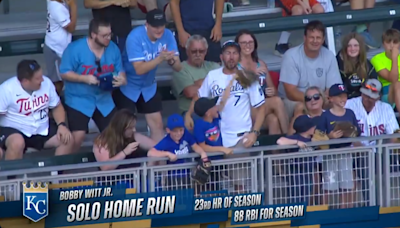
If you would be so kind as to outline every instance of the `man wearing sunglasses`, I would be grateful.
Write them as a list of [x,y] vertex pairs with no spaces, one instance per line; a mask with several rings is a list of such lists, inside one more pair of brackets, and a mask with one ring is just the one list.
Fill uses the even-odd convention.
[[[90,119],[94,121],[100,131],[103,131],[111,119],[115,110],[115,105],[112,96],[111,91],[113,87],[119,87],[126,84],[126,80],[125,73],[122,67],[121,53],[117,45],[110,40],[112,36],[110,22],[94,19],[89,23],[89,36],[78,40],[71,43],[63,53],[60,69],[61,75],[65,82],[65,107],[67,114],[69,127],[74,137],[75,143],[75,151],[79,149],[85,137],[88,127]],[[104,80],[108,80],[106,82],[110,88],[105,89]]]
[[[346,108],[352,109],[357,118],[359,126],[361,130],[361,136],[375,136],[385,134],[393,134],[395,130],[399,129],[399,125],[396,118],[393,108],[387,103],[383,102],[379,100],[381,96],[382,86],[381,82],[376,79],[370,79],[365,82],[363,86],[360,90],[362,96],[348,100],[346,104]],[[375,141],[371,142],[367,141],[363,141],[359,144],[366,145],[374,145]]]
[[[17,67],[17,76],[10,78],[0,85],[0,160],[4,149],[6,160],[11,160],[22,159],[24,153],[26,148],[33,148],[39,150],[46,148],[56,148],[56,155],[64,155],[72,152],[73,145],[73,139],[70,132],[65,123],[66,121],[65,112],[59,97],[51,80],[43,75],[42,67],[34,60],[22,60]],[[49,119],[49,109],[52,113],[53,119]]]
[[172,83],[172,90],[175,96],[178,100],[179,108],[181,113],[183,114],[189,110],[190,104],[193,97],[197,96],[198,89],[200,88],[204,79],[209,72],[220,67],[220,65],[214,62],[205,61],[205,57],[207,53],[208,47],[208,42],[203,36],[199,35],[192,35],[188,40],[186,44],[186,50],[188,58],[187,61],[182,62],[182,70],[178,72],[173,72]]

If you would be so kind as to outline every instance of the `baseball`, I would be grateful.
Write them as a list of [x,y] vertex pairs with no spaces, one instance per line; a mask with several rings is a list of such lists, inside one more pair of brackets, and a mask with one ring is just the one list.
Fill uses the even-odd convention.
[[245,138],[243,139],[243,143],[245,143],[249,140],[246,138]]

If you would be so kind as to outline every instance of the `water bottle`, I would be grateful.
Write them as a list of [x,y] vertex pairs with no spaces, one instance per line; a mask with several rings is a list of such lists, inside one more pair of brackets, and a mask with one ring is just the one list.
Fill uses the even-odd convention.
[[340,51],[342,47],[341,46],[342,41],[341,40],[342,32],[340,26],[338,26],[334,28],[334,34],[335,42],[335,46],[336,52]]
[[275,8],[275,0],[267,0],[267,7],[270,8]]

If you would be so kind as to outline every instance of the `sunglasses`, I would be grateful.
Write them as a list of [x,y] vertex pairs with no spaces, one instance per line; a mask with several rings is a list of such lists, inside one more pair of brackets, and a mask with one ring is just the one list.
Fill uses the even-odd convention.
[[38,65],[37,61],[33,60],[29,65],[29,66],[32,71],[36,71],[39,67],[40,69],[39,63]]
[[305,96],[305,102],[308,102],[313,100],[318,101],[321,97],[321,95],[319,94],[314,94],[313,96],[309,97],[310,96]]
[[374,87],[370,85],[365,85],[365,88],[371,90],[373,92],[378,93],[379,91]]
[[97,72],[100,73],[102,72],[102,67],[101,66],[100,59],[96,59],[95,62],[95,63],[97,66]]
[[196,54],[201,54],[201,55],[206,53],[206,50],[204,49],[200,49],[196,50],[190,50],[191,54],[195,55]]

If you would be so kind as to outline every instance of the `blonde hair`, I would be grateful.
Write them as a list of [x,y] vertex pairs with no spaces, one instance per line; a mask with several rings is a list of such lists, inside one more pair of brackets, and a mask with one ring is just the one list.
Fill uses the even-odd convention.
[[[326,100],[326,96],[325,95],[319,87],[315,86],[311,86],[307,88],[304,93],[306,97],[306,95],[307,93],[312,90],[318,91],[319,95],[320,95],[322,100],[323,100],[323,106]],[[307,107],[306,101],[304,101],[304,114],[309,115],[310,113]]]

